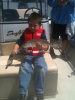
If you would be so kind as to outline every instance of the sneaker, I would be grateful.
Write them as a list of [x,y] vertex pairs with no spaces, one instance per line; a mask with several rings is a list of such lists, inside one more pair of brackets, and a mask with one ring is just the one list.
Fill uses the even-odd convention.
[[44,100],[43,94],[37,94],[37,100]]
[[18,99],[16,100],[27,100],[27,96],[28,95],[20,94]]
[[61,56],[64,61],[68,61],[67,55],[66,52],[62,52],[61,55]]

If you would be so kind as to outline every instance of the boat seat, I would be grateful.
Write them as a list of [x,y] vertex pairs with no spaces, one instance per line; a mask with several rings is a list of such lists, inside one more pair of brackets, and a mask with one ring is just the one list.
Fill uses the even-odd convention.
[[3,12],[4,16],[2,17],[4,17],[4,21],[18,21],[19,19],[19,15],[17,11],[18,10],[12,9],[4,9]]
[[[10,99],[13,100],[11,99],[15,100],[18,96],[19,92],[18,94],[19,89],[18,91],[19,83],[19,76],[18,78],[19,74],[19,70],[21,62],[23,58],[23,55],[15,55],[14,58],[12,65],[10,66],[6,69],[5,69],[7,62],[9,56],[0,56],[0,99],[5,100],[3,99],[8,99],[6,100]],[[45,96],[49,96],[56,95],[57,91],[57,86],[58,74],[58,70],[57,66],[53,60],[52,59],[49,53],[45,53],[45,54],[44,56],[48,67],[48,71],[47,71],[45,83],[44,88],[44,94]],[[29,96],[35,95],[34,82],[34,76],[33,78],[34,73],[33,72],[31,79],[29,87]]]

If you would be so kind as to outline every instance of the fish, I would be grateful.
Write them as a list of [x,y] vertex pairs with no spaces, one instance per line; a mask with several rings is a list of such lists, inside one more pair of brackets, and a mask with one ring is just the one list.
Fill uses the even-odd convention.
[[[7,59],[7,64],[5,68],[6,70],[8,67],[9,66],[13,63],[13,58],[14,54],[10,54],[8,60]],[[23,53],[24,53],[24,48],[20,48],[22,49],[18,49],[17,52],[18,54]]]
[[36,42],[40,42],[44,47],[45,45],[53,47],[53,48],[56,47],[57,44],[55,43],[50,43],[49,41],[42,39],[32,39],[23,44],[23,48],[33,47],[31,48],[36,47]]
[[[49,41],[42,39],[32,39],[28,41],[22,45],[22,48],[17,50],[17,53],[24,53],[24,48],[33,47],[31,48],[36,47],[36,42],[40,42],[41,44],[45,46],[46,45],[50,46],[54,48],[55,48],[59,45],[55,43],[50,43]],[[13,56],[15,55],[11,54],[10,54],[8,59],[7,64],[5,69],[9,68],[7,67],[11,65],[13,61]]]

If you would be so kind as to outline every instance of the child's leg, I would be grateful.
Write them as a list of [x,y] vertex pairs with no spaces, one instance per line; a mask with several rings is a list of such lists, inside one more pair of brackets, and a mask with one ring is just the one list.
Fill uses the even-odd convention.
[[25,56],[21,65],[19,73],[19,82],[20,80],[19,88],[19,92],[20,94],[24,94],[27,95],[28,93],[28,88],[31,77],[31,73],[33,72],[32,67],[32,56],[26,55]]
[[45,81],[45,75],[47,70],[47,66],[43,55],[35,57],[35,60],[33,64],[34,64],[34,71],[35,85],[35,92],[38,94],[43,94],[44,90],[43,92],[43,88]]

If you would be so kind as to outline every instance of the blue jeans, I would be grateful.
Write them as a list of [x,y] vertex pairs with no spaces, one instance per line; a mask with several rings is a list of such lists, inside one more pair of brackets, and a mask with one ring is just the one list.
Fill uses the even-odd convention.
[[[34,70],[34,74],[35,86],[35,92],[39,94],[41,94],[45,91],[43,91],[43,87],[45,82],[45,75],[47,71],[47,66],[43,55],[37,56],[25,55],[22,63],[20,68],[19,75],[19,82],[20,80],[19,84],[20,82],[19,87],[19,93],[22,94],[28,94],[28,90],[29,84],[31,77],[31,75],[33,71]],[[34,69],[32,68],[32,63],[34,65]]]

